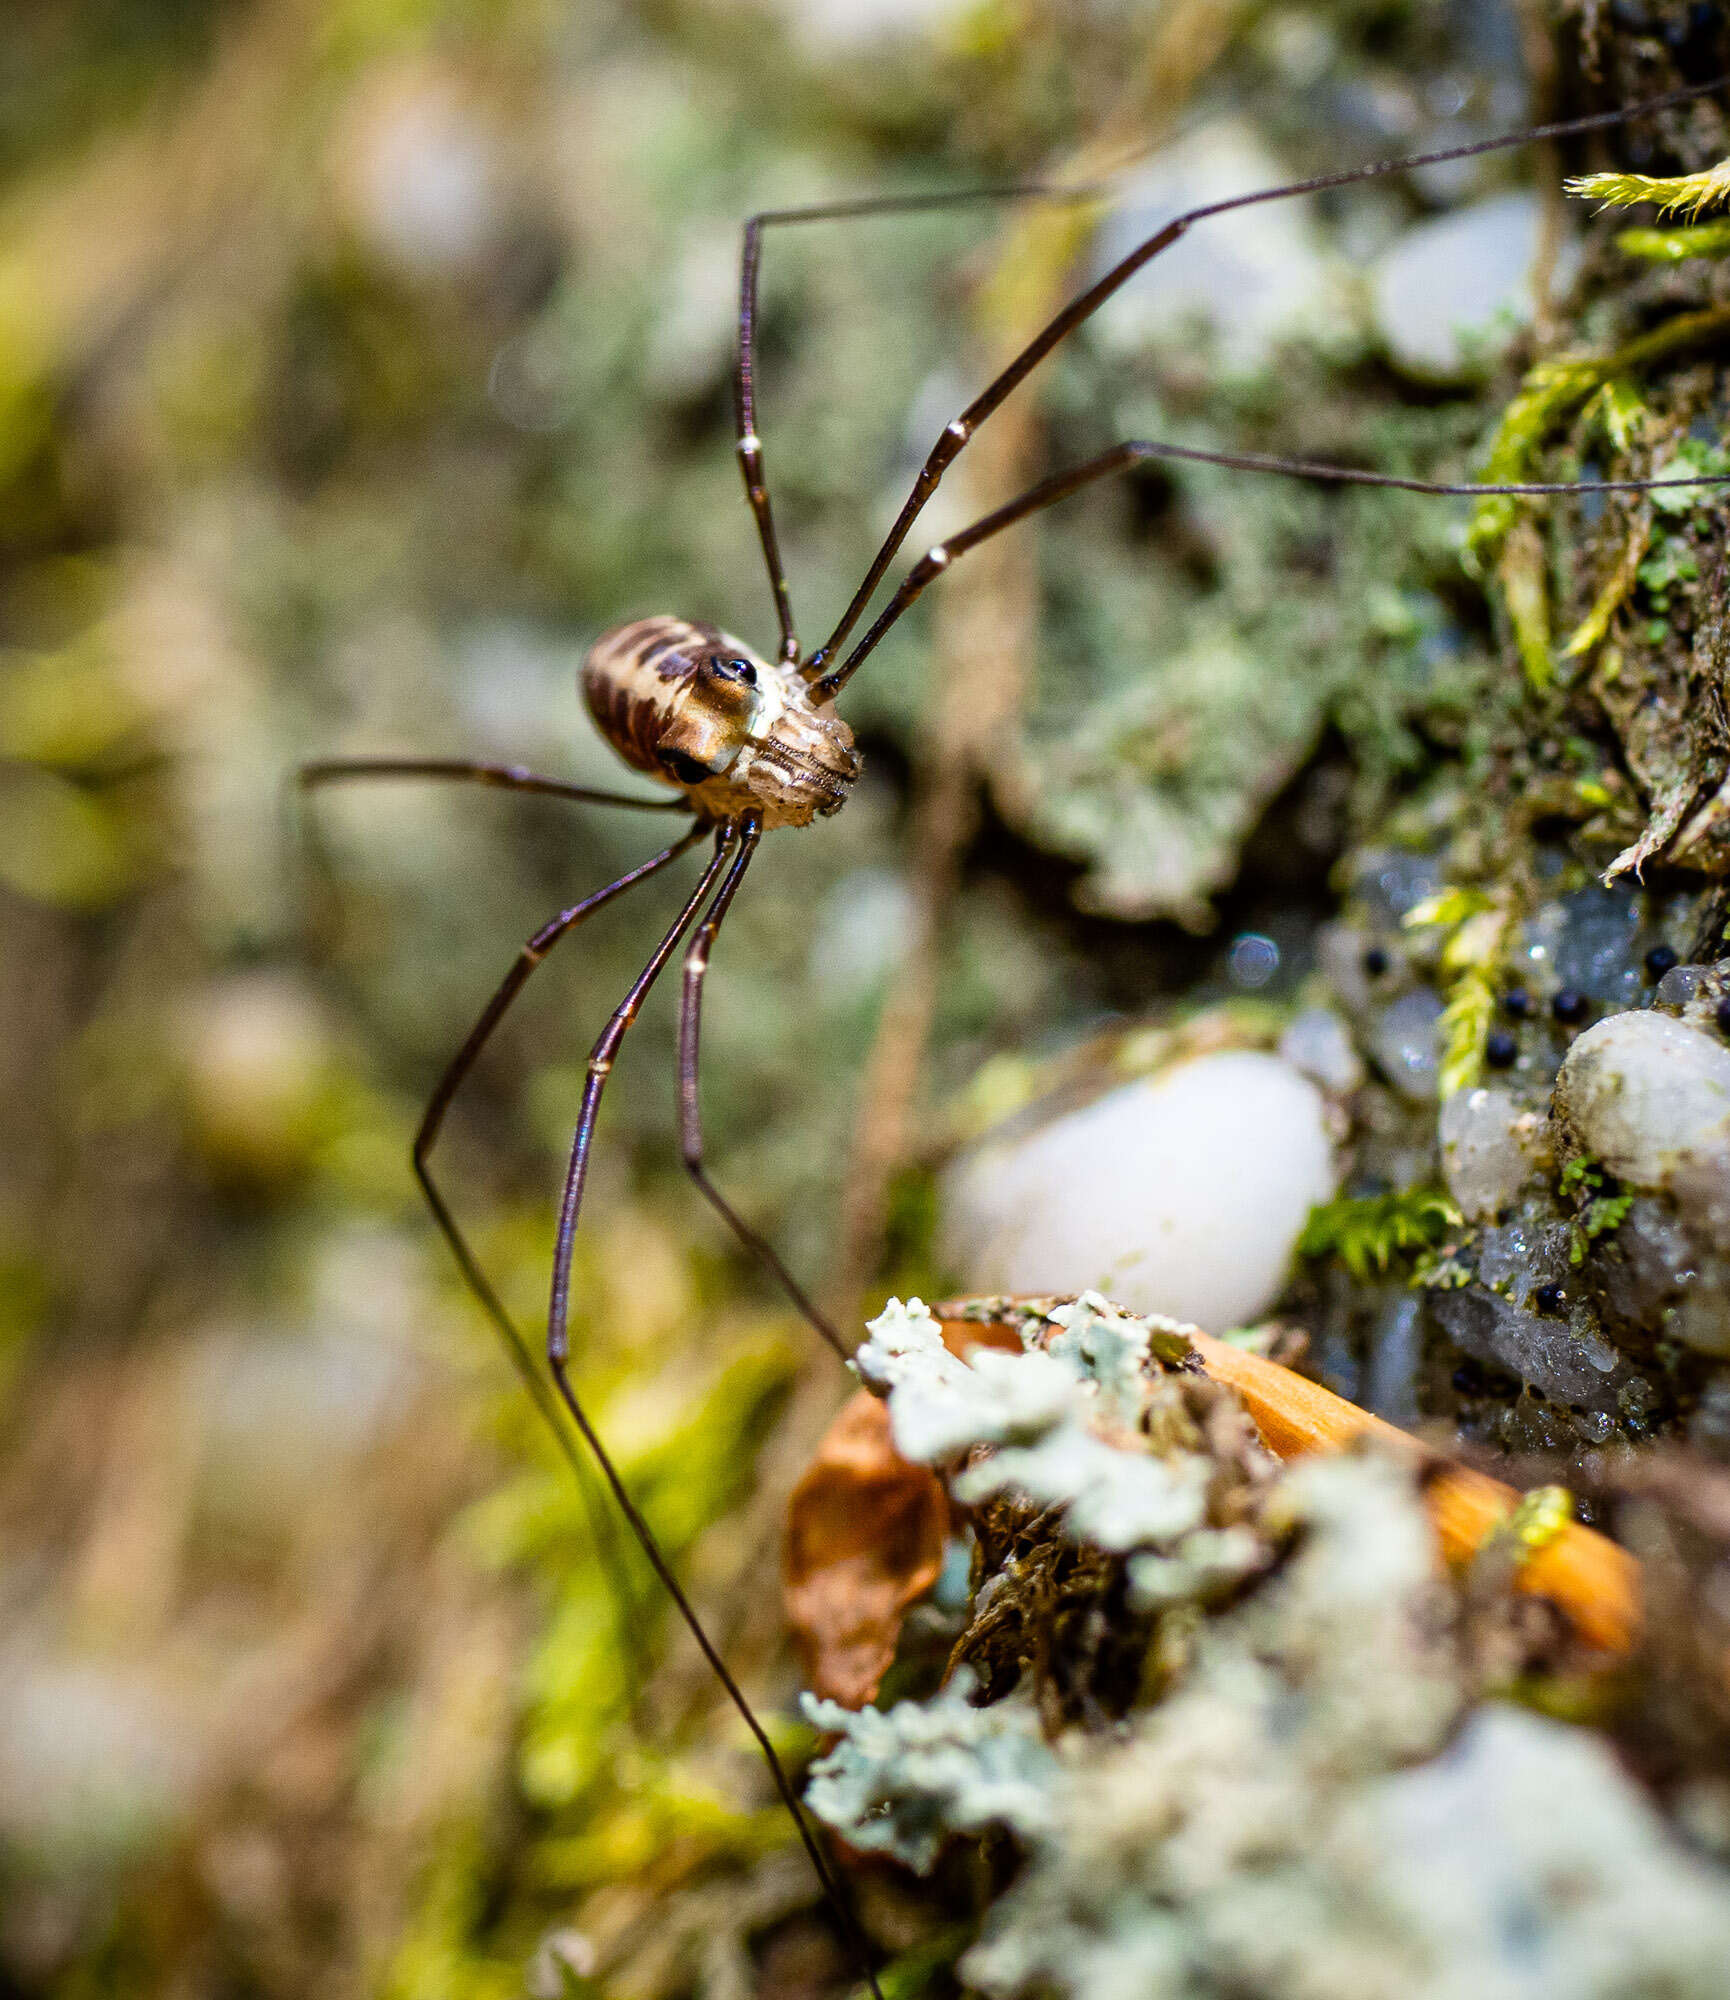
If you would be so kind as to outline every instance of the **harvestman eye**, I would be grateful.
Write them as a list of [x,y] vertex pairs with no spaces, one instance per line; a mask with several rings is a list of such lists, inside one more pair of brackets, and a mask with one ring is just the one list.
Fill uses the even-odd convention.
[[[764,832],[838,810],[858,765],[817,762],[809,750],[763,754],[783,785],[799,780],[809,788],[799,810],[745,793],[729,815],[697,811],[689,797],[669,800],[601,793],[505,765],[417,758],[323,760],[301,770],[303,784],[383,777],[449,778],[625,808],[693,813],[696,821],[679,839],[625,875],[562,912],[529,940],[437,1086],[415,1139],[412,1162],[438,1226],[579,1476],[586,1468],[559,1410],[567,1413],[658,1578],[756,1742],[822,1887],[854,1944],[870,1991],[882,2000],[866,1940],[769,1738],[699,1620],[578,1398],[568,1368],[572,1251],[597,1110],[620,1044],[654,981],[685,942],[679,1045],[679,1111],[683,1162],[702,1193],[825,1340],[845,1359],[849,1349],[767,1242],[732,1209],[705,1172],[698,1097],[698,1053],[703,982],[716,936]],[[850,654],[835,663],[936,486],[979,428],[1050,352],[1142,267],[1199,223],[1223,213],[1521,145],[1604,128],[1720,90],[1716,81],[1625,109],[1233,197],[1191,211],[1166,224],[1061,310],[937,437],[902,508],[833,632],[808,657],[800,647],[778,546],[755,411],[755,333],[762,234],[769,227],[1032,197],[1090,199],[1098,189],[1026,185],[849,201],[758,214],[744,227],[736,377],[737,455],[774,597],[783,665],[797,676],[779,726],[802,713],[809,729],[915,599],[968,550],[1093,482],[1151,460],[1188,460],[1318,482],[1381,486],[1437,495],[1600,493],[1725,485],[1730,476],[1494,484],[1424,480],[1326,465],[1132,439],[1043,480],[944,541],[913,564]],[[551,1284],[546,1354],[557,1402],[429,1173],[429,1155],[456,1090],[529,975],[559,940],[596,910],[678,860],[707,836],[714,850],[697,884],[593,1047],[561,1205]],[[695,789],[714,776],[686,753],[650,748],[668,678],[654,664],[670,656],[669,631],[726,639],[715,631],[661,618],[620,629],[591,653],[591,662],[611,644],[609,710],[596,719],[624,760]],[[751,687],[758,679],[752,662],[734,655],[710,655],[710,670]],[[635,1643],[628,1601],[617,1586],[623,1645]],[[604,1561],[611,1541],[596,1533]]]

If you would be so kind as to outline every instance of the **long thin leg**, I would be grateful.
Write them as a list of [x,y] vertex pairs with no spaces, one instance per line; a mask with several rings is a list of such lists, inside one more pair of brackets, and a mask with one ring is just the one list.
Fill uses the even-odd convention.
[[881,613],[849,655],[814,691],[820,699],[840,688],[929,584],[959,557],[1008,527],[1066,498],[1096,480],[1150,460],[1180,460],[1327,483],[1385,487],[1431,495],[1555,495],[1641,491],[1658,488],[1730,485],[1730,475],[1698,475],[1680,478],[1515,483],[1441,482],[1248,453],[1220,451],[1133,439],[1040,482],[931,549],[914,564]]
[[821,700],[831,699],[848,675],[831,671],[832,661],[863,614],[891,561],[945,472],[977,430],[1051,351],[1094,313],[1140,269],[1203,220],[1251,206],[1327,190],[1407,170],[1609,126],[1722,89],[1726,80],[1722,79],[1620,110],[1533,128],[1481,142],[1366,165],[1210,203],[1181,214],[1144,241],[1059,312],[942,432],[917,476],[911,492],[834,631],[801,670]]
[[[758,1717],[707,1633],[576,1394],[569,1376],[569,1314],[571,1261],[595,1122],[604,1088],[623,1039],[649,991],[724,874],[737,835],[731,827],[718,830],[714,854],[692,894],[595,1043],[589,1059],[586,1084],[571,1152],[559,1219],[549,1311],[547,1353],[549,1366],[560,1394],[647,1558],[703,1655],[756,1742],[823,1889],[854,1940],[874,1996],[881,1998],[864,1939],[800,1806],[797,1794]],[[753,845],[757,827],[747,820]]]
[[607,1571],[618,1615],[620,1644],[638,1689],[646,1682],[646,1665],[611,1521],[594,1490],[590,1468],[572,1440],[556,1401],[525,1340],[467,1241],[431,1171],[430,1156],[456,1092],[527,979],[560,940],[595,911],[681,857],[703,836],[700,825],[656,856],[554,918],[526,943],[506,976],[439,1081],[421,1119],[412,1148],[413,1168],[427,1203],[469,1287],[498,1331],[519,1377],[577,1477],[600,1560]]
[[752,817],[741,823],[739,849],[705,917],[692,936],[684,960],[678,1060],[678,1105],[683,1162],[698,1188],[747,1249],[771,1272],[804,1318],[844,1361],[850,1353],[830,1320],[816,1307],[769,1241],[743,1220],[715,1185],[705,1169],[699,1098],[699,1047],[702,988],[715,938],[760,839],[760,824]]
[[569,1452],[571,1442],[531,1351],[465,1239],[431,1173],[430,1158],[452,1100],[483,1049],[528,978],[561,939],[594,912],[675,861],[700,840],[707,829],[698,825],[668,848],[557,916],[529,939],[436,1086],[423,1116],[412,1147],[413,1168],[430,1208],[470,1288],[502,1336],[531,1395]]
[[573,801],[649,811],[690,811],[685,795],[654,798],[612,793],[538,775],[521,766],[469,760],[391,757],[317,759],[301,766],[295,775],[304,790],[331,783],[380,779],[425,779],[470,781],[503,789],[547,795]]
[[747,495],[754,516],[775,601],[780,630],[780,658],[788,664],[798,660],[799,649],[790,594],[778,545],[755,411],[756,330],[762,233],[773,226],[850,219],[890,213],[904,214],[966,204],[1043,197],[1059,200],[1084,200],[1098,191],[1092,187],[1056,187],[1030,182],[921,194],[864,198],[760,212],[746,222],[743,239],[735,385],[736,447]]

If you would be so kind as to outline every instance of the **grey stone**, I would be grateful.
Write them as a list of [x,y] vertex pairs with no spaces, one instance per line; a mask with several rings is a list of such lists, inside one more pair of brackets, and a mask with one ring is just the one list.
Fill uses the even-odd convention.
[[1440,997],[1431,989],[1421,987],[1396,999],[1375,1021],[1371,1034],[1372,1051],[1387,1077],[1402,1096],[1419,1103],[1434,1099],[1437,1087],[1438,1053],[1438,1023],[1444,1007]]
[[1408,373],[1426,379],[1454,380],[1477,372],[1497,356],[1519,326],[1530,320],[1533,304],[1531,277],[1543,230],[1542,201],[1534,192],[1500,194],[1407,230],[1373,266],[1370,285],[1376,324],[1394,362]]
[[1433,1309],[1439,1323],[1458,1347],[1482,1361],[1505,1368],[1562,1403],[1613,1404],[1618,1356],[1600,1336],[1580,1337],[1567,1323],[1531,1312],[1478,1285],[1433,1293]]

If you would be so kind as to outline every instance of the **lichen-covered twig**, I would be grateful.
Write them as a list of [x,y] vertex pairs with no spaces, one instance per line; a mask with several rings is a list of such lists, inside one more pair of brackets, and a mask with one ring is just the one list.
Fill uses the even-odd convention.
[[[1189,1345],[1210,1377],[1232,1388],[1242,1399],[1269,1450],[1282,1459],[1346,1450],[1360,1440],[1373,1440],[1392,1451],[1426,1461],[1425,1500],[1446,1560],[1457,1567],[1471,1561],[1488,1539],[1514,1517],[1522,1497],[1515,1488],[1431,1452],[1413,1437],[1303,1376],[1240,1347],[1188,1327]],[[1613,1654],[1628,1651],[1640,1628],[1640,1577],[1636,1560],[1609,1539],[1571,1521],[1528,1539],[1529,1552],[1515,1577],[1518,1590],[1555,1601],[1587,1644]],[[979,1337],[979,1322],[958,1301],[938,1309],[946,1339],[955,1344]]]

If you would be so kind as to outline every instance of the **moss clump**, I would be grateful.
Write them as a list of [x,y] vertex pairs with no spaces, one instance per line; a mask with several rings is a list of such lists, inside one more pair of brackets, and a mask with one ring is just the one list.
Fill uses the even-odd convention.
[[1364,1283],[1386,1275],[1399,1263],[1436,1248],[1461,1222],[1460,1212],[1443,1192],[1433,1189],[1414,1189],[1364,1197],[1342,1197],[1312,1210],[1299,1241],[1299,1255],[1314,1259],[1337,1256],[1354,1278]]

